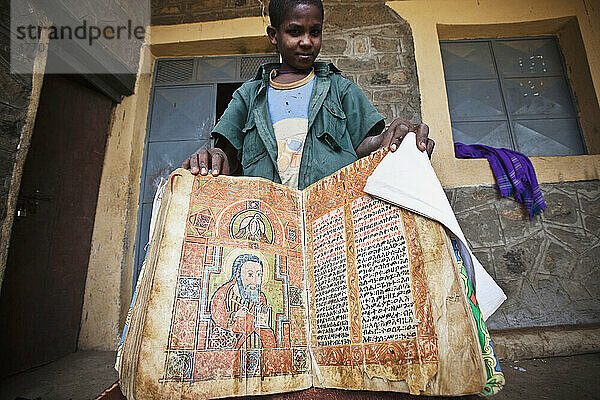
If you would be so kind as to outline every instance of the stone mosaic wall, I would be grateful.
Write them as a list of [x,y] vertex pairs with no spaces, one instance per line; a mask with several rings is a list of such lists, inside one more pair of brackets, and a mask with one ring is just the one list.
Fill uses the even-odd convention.
[[529,221],[525,209],[511,198],[500,198],[497,186],[482,186],[447,189],[446,193],[455,211],[459,222],[477,257],[506,293],[508,299],[488,321],[488,328],[507,328],[600,322],[600,180],[540,185],[548,208],[545,212]]
[[10,9],[8,0],[1,0],[0,5],[0,228],[6,219],[8,195],[12,181],[13,170],[17,148],[30,100],[31,90],[31,76],[10,74],[10,49],[9,45],[10,39]]
[[163,0],[152,0],[152,25],[166,25],[210,21],[243,17],[256,16],[260,16],[262,12],[262,4],[268,5],[268,0]]
[[414,55],[412,32],[408,23],[380,1],[363,2],[347,1],[325,1],[324,37],[320,60],[333,62],[342,71],[343,75],[356,83],[380,112],[387,117],[387,125],[396,117],[402,117],[416,123],[421,122],[420,99]]

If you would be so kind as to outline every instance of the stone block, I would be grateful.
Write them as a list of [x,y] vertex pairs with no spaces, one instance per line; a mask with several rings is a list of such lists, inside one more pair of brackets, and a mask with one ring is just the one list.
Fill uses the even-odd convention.
[[412,33],[409,24],[403,20],[403,22],[393,26],[389,26],[379,27],[376,34],[380,37],[400,38],[401,40],[405,38],[410,38],[412,42]]
[[498,190],[496,186],[473,186],[471,187],[456,188],[454,209],[455,213],[461,213],[461,212],[488,204],[492,204],[500,198]]
[[397,116],[404,118],[414,123],[418,123],[421,122],[421,114],[419,106],[420,102],[420,98],[419,94],[412,91],[407,95],[408,101],[404,103],[400,103],[396,105]]
[[325,29],[332,32],[356,28],[362,28],[386,24],[407,24],[392,11],[386,7],[383,1],[374,3],[369,1],[367,4],[354,4],[332,5],[325,7]]
[[354,55],[360,57],[364,57],[366,54],[370,53],[370,49],[369,40],[366,36],[355,36],[352,40],[352,50]]
[[196,1],[178,0],[160,0],[153,2],[152,7],[151,23],[154,25],[162,25],[212,21],[242,17],[261,16],[262,12],[260,3],[247,0],[200,0]]
[[395,113],[391,104],[374,104],[375,107],[379,113],[383,115],[387,119],[386,123],[388,123],[392,121],[390,120],[394,117]]
[[[549,275],[547,276],[538,276],[533,286],[538,301],[532,301],[530,304],[533,311],[547,317],[550,322],[553,319],[558,319],[565,311],[569,309],[570,295],[566,292],[561,284],[561,279],[556,276]],[[565,320],[563,315],[561,322],[564,323],[569,320]]]
[[501,228],[496,211],[492,205],[479,209],[469,211],[456,216],[467,239],[474,248],[503,245],[504,241]]
[[554,191],[544,196],[547,208],[542,215],[543,220],[546,222],[551,222],[566,225],[579,225],[578,207],[576,198],[570,197],[566,194]]
[[[544,304],[539,296],[540,290],[540,285],[531,283],[527,278],[523,283],[519,292],[517,301],[513,305],[514,307],[510,310],[505,310],[511,327],[544,326],[549,326],[563,323],[570,318],[565,316],[565,310],[560,301],[554,302],[550,304]],[[548,286],[549,291],[552,287],[550,283],[542,283],[542,287]],[[552,304],[558,305],[559,309],[552,312]]]
[[389,103],[403,103],[407,101],[408,95],[404,91],[399,88],[394,89],[376,90],[374,92],[374,101],[378,102]]
[[570,227],[564,227],[550,226],[546,225],[545,230],[557,239],[561,243],[568,246],[572,249],[581,254],[588,250],[596,241],[596,237],[588,234],[582,228]]
[[542,229],[541,218],[535,216],[531,221],[523,204],[517,202],[512,199],[504,197],[497,201],[496,204],[501,224],[507,243],[518,241]]
[[600,194],[600,181],[596,180],[591,181],[587,181],[575,182],[570,183],[577,191],[579,195],[585,196],[589,198],[597,198]]
[[574,317],[573,318],[576,322],[574,323],[596,323],[600,322],[600,304],[597,298],[595,299],[590,299],[574,301],[573,304]]
[[[495,313],[490,316],[486,322],[487,329],[503,329],[509,326],[508,321],[506,315],[500,307]],[[496,344],[494,341],[494,345]]]
[[390,82],[388,78],[387,74],[379,72],[368,73],[359,75],[358,81],[360,86],[383,86],[385,87],[389,86]]
[[569,249],[563,244],[559,242],[550,241],[542,257],[540,267],[537,272],[543,274],[547,274],[566,277],[570,275],[576,260],[576,255],[573,251]]
[[399,39],[394,39],[379,37],[371,37],[371,49],[381,53],[385,52],[389,52],[398,53],[399,51]]
[[496,282],[501,288],[504,292],[507,298],[504,302],[499,309],[499,311],[507,312],[513,309],[518,308],[520,299],[520,295],[521,289],[524,283],[524,277],[519,277],[515,279],[504,279],[499,276],[496,280]]
[[589,215],[584,215],[582,216],[583,220],[584,228],[593,235],[597,236],[595,237],[600,237],[600,217]]
[[399,85],[404,84],[408,81],[408,78],[404,71],[397,71],[399,72],[390,73],[388,76],[389,79],[391,84],[395,85]]
[[584,196],[579,196],[579,202],[582,212],[588,215],[595,216],[600,216],[600,193],[596,198],[590,199]]
[[400,69],[402,66],[398,57],[396,54],[386,54],[378,56],[378,64],[379,70],[384,71]]
[[581,251],[582,254],[577,261],[572,273],[571,278],[578,281],[595,281],[600,284],[600,277],[598,273],[600,270],[600,245],[597,244],[590,247],[588,251]]
[[535,264],[541,252],[545,247],[544,242],[544,235],[541,231],[521,242],[505,246],[492,248],[492,252],[496,270],[497,278],[506,280],[518,278],[520,276],[531,276],[535,270]]
[[377,61],[373,58],[371,58],[341,57],[337,62],[337,66],[343,71],[346,72],[361,72],[376,71]]
[[[576,281],[569,279],[567,276],[561,283],[568,295],[571,300],[576,301],[588,300],[592,298],[590,295],[583,282]],[[600,306],[600,300],[599,303]]]
[[326,55],[342,55],[346,52],[347,46],[347,41],[342,38],[329,38],[329,37],[322,41],[321,54]]
[[502,304],[500,308],[505,314],[507,326],[503,327],[496,327],[496,329],[501,328],[514,328],[541,325],[551,325],[546,320],[544,313],[541,314],[537,313],[539,301],[537,295],[530,282],[525,279],[519,287],[513,287],[510,285],[505,285],[501,286],[507,295],[509,300]]
[[474,255],[479,261],[487,272],[496,280],[496,274],[493,259],[489,250],[484,249],[482,250],[477,250],[473,251]]

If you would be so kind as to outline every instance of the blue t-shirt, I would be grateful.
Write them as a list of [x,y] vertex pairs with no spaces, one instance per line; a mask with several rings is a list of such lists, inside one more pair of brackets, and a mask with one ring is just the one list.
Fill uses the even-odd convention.
[[304,78],[293,83],[285,84],[274,82],[271,75],[270,84],[268,88],[267,97],[270,115],[277,144],[277,162],[280,176],[283,184],[298,189],[298,178],[302,152],[308,129],[308,108],[314,84],[314,71]]

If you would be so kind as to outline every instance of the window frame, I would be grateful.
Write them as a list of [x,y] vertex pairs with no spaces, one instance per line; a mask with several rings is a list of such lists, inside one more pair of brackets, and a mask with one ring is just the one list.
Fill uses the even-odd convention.
[[[553,40],[557,53],[561,69],[560,73],[543,75],[544,78],[560,78],[564,79],[571,103],[573,112],[572,119],[576,121],[578,137],[582,145],[582,154],[555,155],[533,155],[529,157],[573,157],[590,155],[590,153],[580,121],[580,109],[573,91],[560,41],[558,35],[548,35],[524,36],[489,37],[458,39],[439,39],[440,55],[442,51],[442,45],[448,43],[471,43],[475,42],[486,43],[489,50],[494,71],[494,77],[485,78],[479,77],[447,78],[442,58],[442,68],[444,75],[444,85],[448,99],[449,110],[451,106],[447,82],[472,81],[485,79],[490,80],[494,79],[498,87],[504,114],[504,118],[493,119],[493,118],[484,119],[484,117],[457,121],[450,117],[451,132],[455,123],[483,122],[506,121],[507,131],[512,150],[519,151],[513,125],[513,121],[530,120],[559,119],[555,117],[538,117],[520,118],[512,116],[507,101],[507,91],[505,83],[506,79],[526,78],[528,75],[509,74],[504,76],[500,71],[494,48],[494,42],[542,40]],[[451,142],[456,143],[453,133]],[[539,78],[538,74],[532,77]]]

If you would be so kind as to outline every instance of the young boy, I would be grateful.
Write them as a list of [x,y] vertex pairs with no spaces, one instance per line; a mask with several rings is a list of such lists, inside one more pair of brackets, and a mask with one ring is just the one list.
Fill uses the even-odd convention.
[[301,189],[380,148],[388,146],[394,152],[408,131],[416,132],[418,148],[431,154],[435,143],[428,136],[428,127],[424,124],[414,126],[405,119],[395,119],[384,133],[384,118],[376,110],[357,86],[340,75],[340,71],[331,64],[315,62],[321,46],[324,13],[321,0],[271,0],[269,6],[271,24],[267,28],[269,39],[281,55],[282,63],[261,65],[256,78],[245,83],[235,92],[231,101],[212,133],[215,138],[215,148],[199,151],[181,165],[195,174],[258,176],[296,188]]

